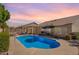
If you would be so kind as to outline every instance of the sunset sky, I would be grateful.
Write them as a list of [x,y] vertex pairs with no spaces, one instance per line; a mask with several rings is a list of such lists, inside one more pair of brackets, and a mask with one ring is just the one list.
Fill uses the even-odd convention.
[[25,3],[21,4],[23,3],[15,3],[17,4],[13,3],[8,3],[3,5],[5,5],[5,6],[9,11],[11,15],[10,20],[7,22],[12,24],[13,22],[13,25],[16,24],[20,25],[29,23],[33,22],[40,23],[51,20],[54,20],[60,18],[71,16],[75,15],[79,15],[79,4],[75,3],[77,4],[71,4],[73,3],[69,4],[67,4],[61,3],[63,4],[57,3],[58,4],[52,3],[51,4],[49,3],[50,4],[46,3],[41,4],[43,3],[29,3],[23,4]]

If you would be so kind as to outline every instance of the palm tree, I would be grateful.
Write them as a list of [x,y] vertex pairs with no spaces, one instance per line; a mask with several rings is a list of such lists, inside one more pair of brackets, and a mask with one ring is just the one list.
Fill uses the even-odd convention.
[[4,5],[0,4],[0,25],[3,30],[4,33],[6,27],[7,27],[6,21],[10,18],[10,12],[9,14],[8,10],[5,9]]

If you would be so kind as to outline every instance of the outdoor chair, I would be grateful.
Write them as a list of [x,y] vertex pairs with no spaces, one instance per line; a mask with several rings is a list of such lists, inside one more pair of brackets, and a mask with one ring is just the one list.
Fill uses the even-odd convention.
[[70,41],[69,41],[71,46],[79,46],[79,40],[72,40]]

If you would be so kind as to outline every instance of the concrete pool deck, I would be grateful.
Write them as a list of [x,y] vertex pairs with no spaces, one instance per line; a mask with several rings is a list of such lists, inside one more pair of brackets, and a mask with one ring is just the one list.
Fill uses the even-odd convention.
[[11,36],[10,41],[10,45],[8,53],[11,55],[77,55],[78,53],[78,48],[76,47],[69,46],[69,42],[68,42],[64,40],[58,40],[56,41],[60,42],[61,46],[57,48],[51,49],[45,49],[31,48],[26,48],[17,40],[16,39],[14,36]]

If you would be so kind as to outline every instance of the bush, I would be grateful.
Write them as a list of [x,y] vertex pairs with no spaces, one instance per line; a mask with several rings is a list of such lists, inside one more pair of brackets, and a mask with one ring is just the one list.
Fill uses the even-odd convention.
[[79,39],[79,31],[76,35],[77,39]]
[[0,52],[4,52],[8,51],[9,47],[9,32],[0,32]]
[[79,39],[79,32],[75,32],[70,35],[72,35],[72,39]]
[[70,35],[72,40],[73,39],[74,40],[79,39],[79,32],[72,32],[74,33],[70,33],[70,34],[65,36],[64,39],[66,40],[70,40]]
[[68,35],[67,35],[63,38],[66,40],[70,40],[70,36]]

